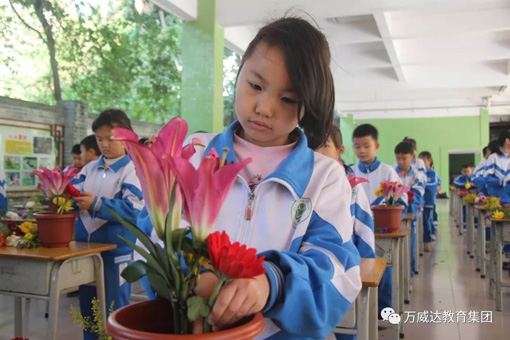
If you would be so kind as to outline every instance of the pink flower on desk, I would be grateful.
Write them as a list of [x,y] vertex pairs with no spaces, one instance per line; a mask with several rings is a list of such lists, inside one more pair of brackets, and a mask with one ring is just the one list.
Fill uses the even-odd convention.
[[198,169],[195,169],[191,163],[184,159],[176,157],[172,161],[181,189],[185,198],[184,212],[186,219],[190,222],[193,234],[198,240],[204,241],[212,230],[215,224],[227,195],[234,183],[237,176],[244,166],[252,161],[250,157],[241,162],[226,164],[224,159],[220,159],[216,151],[213,148],[210,153],[204,157]]
[[40,189],[44,191],[49,198],[63,195],[70,180],[74,178],[79,171],[77,168],[72,168],[68,171],[64,172],[59,171],[62,166],[58,165],[52,170],[45,167],[41,167],[42,171],[36,170],[32,171],[32,173],[41,179]]
[[398,184],[395,189],[394,196],[393,198],[394,202],[397,202],[403,195],[409,191],[410,191],[410,187],[411,186],[407,185]]
[[[114,139],[123,141],[127,151],[135,166],[136,173],[141,183],[143,196],[151,222],[159,238],[164,239],[166,223],[170,222],[172,231],[179,227],[182,203],[182,197],[179,190],[176,190],[175,203],[171,205],[170,198],[176,184],[175,173],[169,160],[173,158],[183,158],[186,162],[195,152],[194,145],[199,144],[199,140],[195,138],[189,146],[182,147],[188,129],[186,121],[177,117],[171,120],[162,128],[157,137],[152,138],[152,146],[143,145],[138,143],[138,136],[131,130],[120,128],[114,128]],[[166,220],[170,210],[173,221]]]

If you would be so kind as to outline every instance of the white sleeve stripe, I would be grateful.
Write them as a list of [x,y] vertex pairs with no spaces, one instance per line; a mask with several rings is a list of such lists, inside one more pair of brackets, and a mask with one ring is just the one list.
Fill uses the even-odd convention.
[[368,245],[375,251],[375,238],[373,230],[369,227],[358,220],[357,220],[354,225],[354,233],[359,237]]
[[345,272],[345,268],[335,255],[327,249],[306,242],[303,243],[298,253],[302,253],[312,249],[317,250],[327,255],[333,265],[334,271],[333,277],[331,281],[339,293],[352,303],[356,298],[362,287],[360,273],[360,269],[359,265],[353,266]]

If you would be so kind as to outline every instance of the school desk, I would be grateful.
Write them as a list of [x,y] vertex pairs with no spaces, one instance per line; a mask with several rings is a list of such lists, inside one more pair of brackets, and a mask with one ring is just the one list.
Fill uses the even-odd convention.
[[386,259],[374,259],[362,258],[360,265],[360,274],[362,282],[362,288],[355,302],[355,312],[356,318],[355,323],[355,327],[349,328],[341,328],[341,324],[332,332],[338,334],[347,334],[356,335],[358,340],[378,340],[378,286],[386,268]]
[[495,220],[491,218],[492,223],[491,232],[490,266],[492,267],[490,270],[490,282],[489,286],[491,298],[495,298],[497,311],[503,311],[503,303],[502,287],[510,287],[510,282],[503,282],[502,275],[503,270],[502,267],[502,248],[504,244],[510,244],[510,219]]
[[104,323],[106,320],[103,263],[100,253],[117,248],[116,245],[95,243],[71,242],[68,247],[60,248],[45,248],[41,247],[28,249],[18,249],[14,247],[0,247],[0,294],[14,296],[15,337],[22,337],[22,298],[31,298],[49,301],[49,319],[46,338],[48,340],[56,339],[59,302],[59,298],[61,291],[84,284],[96,283],[97,294]]
[[[404,272],[404,303],[409,305],[410,301],[411,281],[410,283],[411,275],[411,234],[404,239],[404,251],[409,257],[405,259]],[[414,213],[407,213],[402,220],[403,226],[410,227],[412,222],[414,218]],[[419,265],[418,264],[418,257],[416,257],[415,266]],[[415,252],[417,247],[415,246]],[[417,233],[417,230],[414,232]]]
[[[392,307],[396,313],[402,316],[403,312],[404,298],[404,269],[406,264],[406,260],[410,259],[409,247],[405,246],[410,242],[406,241],[410,234],[410,228],[403,226],[400,229],[394,232],[382,233],[375,233],[376,247],[376,252],[378,255],[382,253],[381,257],[387,259],[387,266],[392,268]],[[403,323],[390,326],[392,330],[392,339],[397,339],[404,336]]]
[[474,208],[476,212],[475,214],[478,218],[477,240],[476,247],[476,271],[479,271],[481,278],[486,278],[486,264],[487,260],[486,253],[486,229],[491,227],[486,222],[486,217],[492,215],[492,210],[481,205],[475,205]]

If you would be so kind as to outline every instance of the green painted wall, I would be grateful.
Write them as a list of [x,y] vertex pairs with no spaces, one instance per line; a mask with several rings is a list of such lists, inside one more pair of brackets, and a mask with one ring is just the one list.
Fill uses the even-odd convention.
[[223,131],[223,73],[224,39],[223,29],[216,24],[216,0],[198,0],[198,16],[196,20],[183,22],[182,47],[182,61],[183,65],[181,91],[181,115],[188,123],[191,134],[198,130],[217,133]]
[[[344,144],[347,150],[352,150],[352,131],[356,126],[366,123],[372,124],[378,129],[380,146],[378,156],[380,160],[391,165],[395,162],[394,147],[406,136],[416,139],[419,151],[428,151],[432,153],[435,168],[442,180],[442,190],[448,190],[449,158],[449,150],[480,150],[475,156],[476,161],[480,161],[482,148],[488,144],[489,134],[488,110],[481,110],[480,116],[471,116],[436,118],[396,119],[385,119],[353,120],[351,115],[341,119],[342,132],[344,136]],[[353,164],[357,161],[353,152],[344,157],[345,162]]]

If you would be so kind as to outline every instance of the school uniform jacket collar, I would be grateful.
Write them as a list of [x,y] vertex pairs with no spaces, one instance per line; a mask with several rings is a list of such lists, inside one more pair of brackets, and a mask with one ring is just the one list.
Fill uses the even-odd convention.
[[[263,180],[267,180],[271,178],[280,179],[289,184],[296,193],[298,197],[302,197],[309,182],[313,171],[315,159],[313,151],[308,148],[306,136],[298,127],[291,133],[298,136],[298,141],[296,146],[289,156],[285,159],[277,169]],[[240,125],[237,119],[222,133],[215,136],[211,141],[203,154],[206,156],[213,147],[220,154],[224,147],[230,148],[225,159],[230,163],[238,161],[234,151],[233,142],[233,135]]]
[[[120,159],[116,162],[107,167],[110,169],[115,172],[117,172],[123,167],[131,161],[131,158],[126,154],[125,156]],[[97,168],[105,168],[105,164],[104,157],[102,154],[94,167]]]
[[[415,174],[415,172],[413,168],[411,166],[408,172],[403,175],[406,176],[414,176]],[[395,169],[397,173],[400,177],[400,175],[402,172],[402,170],[397,166]]]
[[358,165],[359,170],[363,173],[367,173],[375,171],[380,165],[381,163],[378,159],[377,157],[374,162],[368,165],[362,162],[359,162]]

